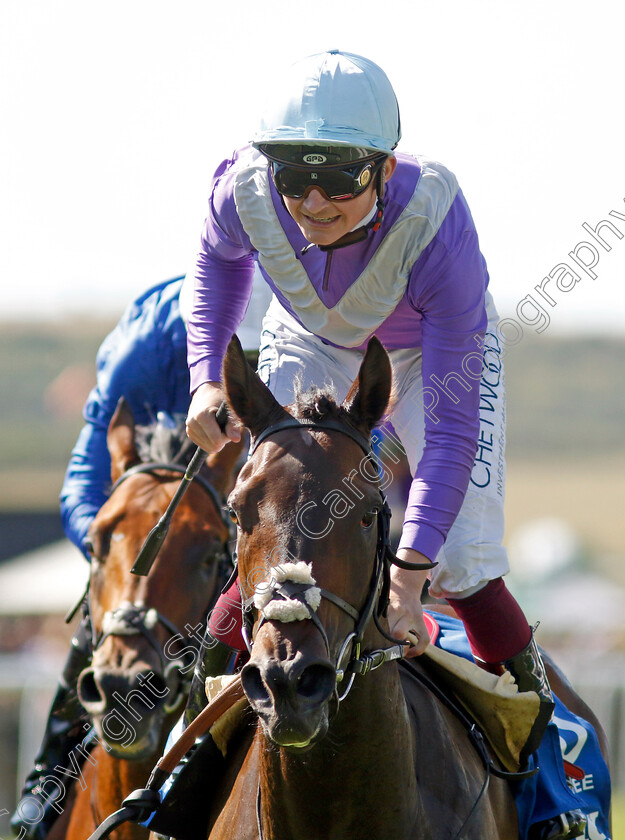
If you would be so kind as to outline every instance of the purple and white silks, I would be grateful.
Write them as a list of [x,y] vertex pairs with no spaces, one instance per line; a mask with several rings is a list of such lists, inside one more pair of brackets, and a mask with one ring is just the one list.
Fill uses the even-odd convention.
[[188,324],[189,344],[188,352],[192,391],[205,381],[219,381],[223,355],[229,339],[243,317],[251,289],[255,259],[281,305],[306,329],[331,345],[362,351],[369,336],[375,334],[389,350],[420,347],[425,402],[438,393],[436,412],[425,413],[425,448],[412,485],[401,544],[435,557],[456,517],[469,482],[479,431],[479,362],[475,364],[487,323],[485,304],[488,273],[468,206],[454,179],[444,168],[400,153],[396,170],[386,187],[384,217],[379,231],[370,233],[365,241],[326,253],[314,246],[301,254],[307,243],[276,192],[263,161],[245,148],[220,165],[213,183],[196,268],[193,310]]

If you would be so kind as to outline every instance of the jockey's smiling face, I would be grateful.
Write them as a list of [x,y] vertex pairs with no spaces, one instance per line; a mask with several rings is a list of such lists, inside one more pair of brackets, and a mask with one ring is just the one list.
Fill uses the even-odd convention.
[[[307,240],[317,245],[330,245],[355,228],[372,211],[376,198],[375,184],[373,180],[370,186],[363,192],[354,198],[345,200],[330,200],[321,189],[311,187],[302,198],[294,198],[282,195],[285,206]],[[384,165],[385,182],[389,180],[395,170],[396,162],[395,157],[388,157]]]

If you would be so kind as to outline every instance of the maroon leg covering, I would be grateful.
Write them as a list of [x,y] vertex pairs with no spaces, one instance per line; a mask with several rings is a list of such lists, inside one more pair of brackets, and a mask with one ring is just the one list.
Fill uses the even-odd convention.
[[471,648],[476,657],[490,664],[497,664],[512,658],[525,649],[531,641],[531,630],[522,609],[507,588],[501,577],[490,582],[478,592],[464,599],[447,599],[463,622]]

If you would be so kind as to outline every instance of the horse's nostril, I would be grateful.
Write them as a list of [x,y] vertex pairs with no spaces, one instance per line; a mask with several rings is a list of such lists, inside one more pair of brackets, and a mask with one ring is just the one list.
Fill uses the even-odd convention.
[[149,672],[149,681],[145,680],[149,683],[149,693],[157,698],[166,698],[170,693],[170,688],[164,676],[154,671]]
[[334,669],[327,665],[319,664],[312,664],[304,669],[298,679],[297,684],[297,694],[304,700],[320,702],[330,696],[335,686],[335,673]]
[[269,698],[269,694],[258,667],[249,663],[242,669],[241,678],[244,691],[248,698],[252,702],[265,702]]
[[104,699],[96,681],[93,669],[89,668],[83,671],[79,677],[77,687],[79,699],[81,703],[85,707],[103,703]]

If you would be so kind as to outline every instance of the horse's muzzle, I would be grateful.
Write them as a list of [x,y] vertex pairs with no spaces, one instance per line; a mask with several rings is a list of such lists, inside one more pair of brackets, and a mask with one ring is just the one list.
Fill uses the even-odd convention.
[[328,721],[328,704],[334,693],[336,682],[336,671],[328,660],[311,660],[301,654],[282,662],[273,658],[253,658],[242,670],[242,684],[248,700],[259,717],[269,738],[280,746],[294,748],[304,748],[326,733]]
[[78,680],[78,694],[81,704],[90,715],[98,735],[106,741],[111,749],[111,754],[121,757],[137,759],[156,749],[162,720],[165,714],[166,697],[170,693],[163,678],[155,672],[146,668],[135,668],[127,674],[93,666],[82,671]]

